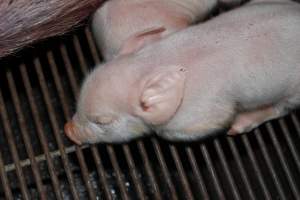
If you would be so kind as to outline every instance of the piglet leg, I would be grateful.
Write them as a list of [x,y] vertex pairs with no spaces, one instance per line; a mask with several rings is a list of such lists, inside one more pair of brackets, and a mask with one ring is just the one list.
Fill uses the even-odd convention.
[[277,109],[272,106],[267,107],[257,110],[238,114],[233,123],[230,129],[227,133],[229,135],[235,135],[252,131],[252,130],[260,125],[265,122],[278,117],[280,115]]

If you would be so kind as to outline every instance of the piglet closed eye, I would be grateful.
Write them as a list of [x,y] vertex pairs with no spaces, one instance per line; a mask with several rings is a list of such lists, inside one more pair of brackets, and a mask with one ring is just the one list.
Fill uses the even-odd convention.
[[[258,0],[236,9],[220,15],[207,22],[190,27],[144,47],[136,53],[117,58],[96,68],[87,78],[82,87],[77,106],[76,116],[72,122],[75,128],[74,135],[82,143],[111,142],[125,142],[154,132],[160,137],[174,141],[192,141],[210,136],[221,130],[227,130],[229,135],[233,135],[248,132],[267,121],[283,116],[300,105],[300,36],[300,5],[294,2],[285,1],[277,2]],[[113,120],[106,124],[96,123],[88,116],[113,116]],[[67,127],[67,131],[72,129]]]

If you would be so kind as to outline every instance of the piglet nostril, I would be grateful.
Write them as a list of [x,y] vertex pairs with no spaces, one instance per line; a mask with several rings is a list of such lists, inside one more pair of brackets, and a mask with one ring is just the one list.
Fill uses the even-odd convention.
[[75,129],[73,121],[69,121],[71,122],[67,122],[64,127],[64,131],[68,138],[72,141],[78,145],[81,145],[81,141],[76,137],[76,127]]
[[68,135],[72,134],[73,130],[73,125],[74,127],[73,122],[67,122],[64,127],[64,132]]

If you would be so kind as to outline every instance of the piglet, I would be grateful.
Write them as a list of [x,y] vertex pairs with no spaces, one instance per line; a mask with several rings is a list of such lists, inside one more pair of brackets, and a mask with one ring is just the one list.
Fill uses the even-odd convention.
[[86,79],[83,84],[77,106],[77,111],[72,120],[65,125],[65,131],[68,137],[77,144],[103,142],[123,142],[155,132],[157,135],[172,141],[192,141],[210,136],[222,130],[227,129],[230,136],[250,131],[266,121],[280,117],[299,106],[300,102],[300,5],[294,2],[284,1],[253,1],[244,6],[221,15],[205,23],[190,27],[169,36],[157,42],[148,45],[144,48],[130,55],[121,56],[112,61],[97,67]]
[[[105,60],[107,61],[119,55],[131,53],[154,41],[184,28],[196,22],[203,20],[216,6],[219,0],[125,0],[110,0],[100,7],[94,15],[92,21],[92,29],[98,45],[102,53]],[[230,6],[239,3],[241,0],[220,0]]]

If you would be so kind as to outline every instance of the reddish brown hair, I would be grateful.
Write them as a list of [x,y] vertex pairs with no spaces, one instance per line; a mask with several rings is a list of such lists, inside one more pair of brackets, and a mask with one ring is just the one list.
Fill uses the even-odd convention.
[[64,33],[69,29],[80,22],[98,8],[103,0],[0,0],[0,58],[13,52],[29,44],[42,39],[56,35],[60,35]]

